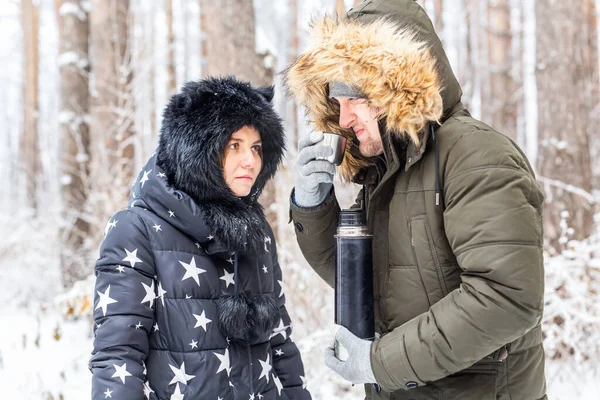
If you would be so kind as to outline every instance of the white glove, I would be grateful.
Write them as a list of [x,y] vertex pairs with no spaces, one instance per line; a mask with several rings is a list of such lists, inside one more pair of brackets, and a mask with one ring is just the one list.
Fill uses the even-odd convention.
[[296,183],[294,195],[295,204],[301,207],[314,207],[324,202],[328,195],[333,185],[333,180],[335,172],[335,166],[330,162],[326,160],[316,160],[317,157],[326,157],[333,154],[333,149],[329,146],[320,143],[323,138],[323,132],[315,131],[310,134],[300,139],[298,147],[299,149],[294,169],[296,174]]
[[348,351],[349,355],[346,361],[340,361],[335,355],[333,346],[328,346],[325,350],[325,364],[343,378],[354,384],[376,383],[376,381],[371,366],[370,353],[372,342],[357,337],[344,327],[340,326],[335,336],[335,340],[341,344]]

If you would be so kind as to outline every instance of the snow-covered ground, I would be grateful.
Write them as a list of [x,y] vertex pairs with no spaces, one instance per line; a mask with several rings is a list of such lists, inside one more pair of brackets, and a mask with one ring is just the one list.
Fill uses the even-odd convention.
[[[0,217],[0,228],[9,235],[0,246],[0,385],[3,399],[44,400],[77,400],[89,398],[91,376],[86,366],[92,346],[89,296],[93,294],[93,279],[83,282],[67,294],[62,293],[59,281],[57,243],[45,227],[53,225],[51,220],[34,224],[25,222],[29,218],[18,216]],[[350,385],[334,374],[323,364],[322,351],[332,335],[333,327],[330,321],[324,319],[318,329],[303,325],[302,312],[291,311],[296,320],[296,340],[303,354],[310,389],[314,399],[330,399],[357,400],[363,398],[363,387]],[[576,244],[575,252],[547,260],[547,298],[554,303],[547,305],[548,315],[571,315],[571,324],[565,326],[562,336],[578,334],[575,320],[580,310],[589,309],[596,297],[587,302],[583,293],[569,300],[552,295],[555,285],[577,285],[580,279],[575,271],[578,260],[585,259],[592,269],[599,265],[588,245]],[[579,361],[567,363],[547,361],[547,378],[550,398],[554,400],[572,399],[595,400],[600,399],[600,367],[597,360],[587,368],[581,368]],[[595,329],[596,336],[600,330],[593,317],[587,316],[578,324],[590,323],[588,329]],[[555,343],[562,330],[554,329],[548,339]],[[575,351],[584,359],[584,349],[578,347]],[[574,277],[576,282],[570,282],[569,277]],[[568,344],[570,337],[563,337]],[[325,308],[331,308],[330,302]]]

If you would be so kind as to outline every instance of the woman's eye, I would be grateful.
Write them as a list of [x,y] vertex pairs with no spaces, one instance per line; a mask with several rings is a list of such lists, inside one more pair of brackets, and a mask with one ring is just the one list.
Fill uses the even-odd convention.
[[231,143],[229,146],[229,148],[233,150],[237,149],[239,145],[237,144],[239,143]]
[[261,152],[262,148],[262,146],[258,145],[254,146],[253,145],[252,150],[256,152]]

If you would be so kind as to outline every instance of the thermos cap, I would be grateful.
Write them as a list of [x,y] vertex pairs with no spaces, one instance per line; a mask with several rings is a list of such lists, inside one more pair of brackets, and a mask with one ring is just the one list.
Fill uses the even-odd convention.
[[343,227],[366,226],[366,218],[364,210],[360,209],[345,209],[341,211],[339,217],[339,222],[338,226]]

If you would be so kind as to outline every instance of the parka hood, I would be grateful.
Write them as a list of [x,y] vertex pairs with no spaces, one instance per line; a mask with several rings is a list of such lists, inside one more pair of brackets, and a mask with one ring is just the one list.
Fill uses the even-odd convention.
[[306,111],[314,129],[342,134],[350,139],[344,160],[340,168],[340,175],[348,181],[367,163],[353,147],[354,132],[339,126],[339,107],[337,103],[328,99],[328,89],[330,82],[339,81],[360,91],[379,112],[379,117],[385,124],[387,131],[402,138],[409,138],[418,150],[422,145],[428,122],[439,122],[446,118],[460,99],[462,93],[439,39],[429,18],[414,0],[389,0],[377,2],[366,1],[348,13],[348,18],[337,21],[329,17],[314,20],[311,27],[311,41],[307,50],[285,71],[285,80],[289,94],[306,107]]

